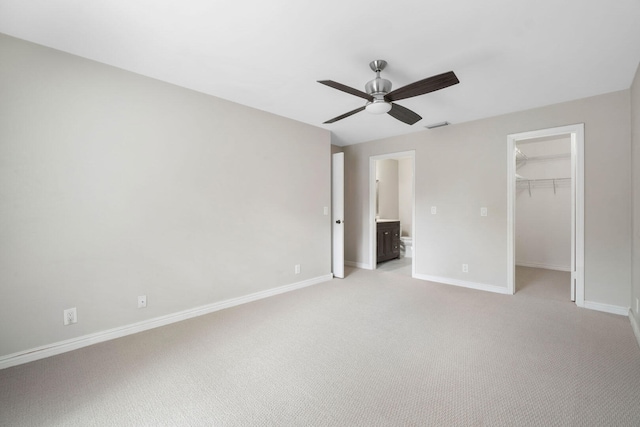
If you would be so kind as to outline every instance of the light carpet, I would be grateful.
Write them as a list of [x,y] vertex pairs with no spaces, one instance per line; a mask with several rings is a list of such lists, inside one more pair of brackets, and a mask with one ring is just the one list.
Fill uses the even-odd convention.
[[627,317],[577,308],[574,304],[524,289],[512,297],[422,281],[387,272],[347,269],[347,279],[332,281],[19,366],[0,371],[0,426],[13,426],[397,426],[638,426],[640,422],[640,351]]

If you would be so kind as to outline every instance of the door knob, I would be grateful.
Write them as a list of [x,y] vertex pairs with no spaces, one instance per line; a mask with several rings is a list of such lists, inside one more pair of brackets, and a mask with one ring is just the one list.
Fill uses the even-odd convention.
[[340,224],[343,222],[340,220],[336,220],[336,224]]

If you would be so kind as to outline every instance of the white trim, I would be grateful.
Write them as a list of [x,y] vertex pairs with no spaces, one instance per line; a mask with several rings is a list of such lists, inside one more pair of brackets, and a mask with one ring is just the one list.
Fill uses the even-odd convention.
[[331,171],[332,176],[331,183],[331,196],[332,200],[331,215],[332,255],[332,269],[334,277],[344,278],[344,177],[344,153],[340,152],[332,154]]
[[269,297],[332,280],[332,273],[307,280],[262,291],[240,297],[230,299],[158,317],[140,322],[95,333],[15,353],[0,357],[0,369],[3,369],[67,352],[98,343],[118,338],[192,318]]
[[346,266],[347,266],[364,269],[372,270],[371,266],[369,264],[352,261],[349,261],[345,260],[344,262]]
[[413,274],[413,278],[434,282],[443,284],[456,286],[479,290],[502,294],[509,294],[510,292],[507,288],[493,285],[486,284],[455,279],[442,277],[433,276],[422,274]]
[[516,172],[516,137],[508,134],[507,141],[507,289],[509,294],[515,294],[515,210]]
[[594,310],[614,314],[619,315],[628,316],[629,312],[629,307],[624,307],[607,304],[589,301],[584,301],[583,307]]
[[628,315],[630,319],[630,321],[634,334],[639,346],[640,346],[640,326],[637,321],[631,309],[629,309]]
[[380,160],[408,158],[412,158],[412,228],[413,247],[412,268],[412,274],[415,273],[416,238],[417,234],[416,230],[415,187],[415,178],[416,174],[415,159],[415,150],[399,152],[370,156],[369,167],[369,242],[370,249],[369,252],[369,264],[368,269],[375,270],[377,263],[377,248],[374,243],[376,240],[376,223],[375,219],[376,213],[376,205],[375,207],[376,193],[375,185],[376,177],[376,161]]
[[565,266],[550,264],[539,263],[525,262],[520,262],[516,261],[516,266],[535,268],[567,272],[571,272],[571,266]]
[[572,147],[572,163],[573,193],[572,202],[573,206],[572,219],[573,224],[572,229],[572,255],[575,272],[575,281],[576,285],[575,304],[581,307],[585,306],[584,297],[585,293],[584,272],[584,123],[507,135],[507,142],[508,146],[507,153],[507,288],[510,294],[515,294],[515,170],[516,166],[515,155],[516,141],[545,137],[570,134]]
[[584,154],[585,147],[584,134],[584,124],[579,124],[575,133],[577,140],[573,141],[576,149],[575,168],[576,182],[574,186],[576,209],[575,240],[576,302],[577,305],[584,304],[585,287],[584,274],[584,265],[585,257],[584,253],[585,219],[585,177]]

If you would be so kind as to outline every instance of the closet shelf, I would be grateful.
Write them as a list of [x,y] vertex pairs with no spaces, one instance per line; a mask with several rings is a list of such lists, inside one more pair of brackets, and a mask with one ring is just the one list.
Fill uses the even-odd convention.
[[516,181],[519,182],[533,182],[540,183],[556,181],[558,182],[563,181],[563,182],[567,181],[571,181],[571,177],[555,178],[545,178],[529,179],[516,174]]
[[532,179],[528,179],[517,176],[516,181],[516,188],[524,189],[528,189],[529,194],[530,198],[532,194],[531,191],[532,188],[553,188],[555,195],[557,187],[565,187],[571,184],[571,178],[554,178]]
[[523,153],[518,149],[516,147],[516,168],[523,166],[531,162],[541,162],[550,161],[568,158],[571,158],[571,154],[567,153],[548,155],[532,156],[528,156]]
[[518,147],[515,147],[515,153],[517,162],[518,161],[526,161],[528,158],[528,156],[521,151]]
[[544,161],[548,161],[560,159],[568,158],[572,157],[570,153],[563,153],[561,154],[546,155],[536,156],[530,156],[526,158],[526,161],[529,162]]

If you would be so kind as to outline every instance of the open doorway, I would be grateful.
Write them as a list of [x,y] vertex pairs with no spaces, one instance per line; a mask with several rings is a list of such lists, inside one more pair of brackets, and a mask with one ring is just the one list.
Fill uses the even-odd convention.
[[561,285],[566,279],[566,288],[548,289],[549,295],[574,301],[580,306],[584,305],[584,124],[574,125],[509,135],[508,141],[508,288],[511,294],[517,292],[530,281],[537,280],[547,283],[555,282]]
[[533,294],[539,297],[561,301],[572,301],[575,297],[571,295],[571,241],[572,237],[571,212],[571,141],[570,134],[561,135],[516,141],[515,254],[515,291]]
[[414,264],[416,243],[415,236],[414,182],[415,172],[415,151],[408,151],[370,157],[370,207],[369,211],[370,225],[370,240],[371,244],[370,261],[371,269],[378,269],[395,272],[409,276],[413,276],[415,271]]

